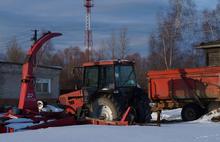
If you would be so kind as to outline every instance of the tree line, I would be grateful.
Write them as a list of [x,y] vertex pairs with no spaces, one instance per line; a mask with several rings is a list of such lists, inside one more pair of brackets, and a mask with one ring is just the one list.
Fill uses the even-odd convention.
[[[194,46],[199,43],[211,40],[216,40],[220,38],[220,0],[215,9],[209,10],[199,11],[196,6],[193,0],[169,0],[169,7],[165,10],[161,11],[157,16],[157,24],[147,40],[148,40],[148,45],[146,45],[146,50],[149,50],[148,54],[144,56],[137,52],[130,52],[130,45],[131,41],[128,36],[129,29],[124,27],[116,31],[112,31],[106,39],[100,41],[99,46],[93,49],[91,53],[93,61],[94,60],[125,59],[134,60],[136,64],[136,69],[138,82],[142,87],[146,87],[146,72],[149,70],[164,70],[176,68],[183,68],[204,66],[204,55],[203,51],[197,50]],[[85,62],[88,57],[88,52],[77,46],[70,46],[62,50],[55,50],[52,42],[48,42],[41,51],[37,54],[37,64],[44,65],[49,65],[60,66],[63,68],[60,79],[61,88],[65,90],[71,90],[75,89],[75,86],[80,84],[81,77],[77,72],[73,72],[73,68],[81,66]],[[14,37],[9,43],[4,58],[5,60],[15,62],[23,62],[25,57],[25,53]]]

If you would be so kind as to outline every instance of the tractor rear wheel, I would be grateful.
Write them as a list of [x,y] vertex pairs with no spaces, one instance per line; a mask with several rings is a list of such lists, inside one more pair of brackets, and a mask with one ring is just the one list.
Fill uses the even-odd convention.
[[3,113],[4,111],[4,107],[2,106],[0,106],[0,113]]
[[90,111],[90,117],[100,119],[109,121],[120,120],[122,113],[120,104],[114,98],[114,97],[106,95],[98,98],[91,102],[89,109]]
[[151,107],[149,106],[149,102],[147,98],[147,96],[146,98],[143,94],[142,97],[141,95],[136,105],[136,110],[137,114],[135,122],[138,123],[145,123],[150,122],[151,118],[152,118],[151,115],[152,111],[151,113]]

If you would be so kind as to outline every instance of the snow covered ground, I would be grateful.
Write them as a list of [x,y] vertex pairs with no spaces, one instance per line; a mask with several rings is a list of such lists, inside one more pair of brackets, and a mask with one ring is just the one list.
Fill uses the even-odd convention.
[[152,126],[134,126],[120,127],[114,126],[116,127],[110,126],[92,126],[88,125],[84,126],[75,126],[56,128],[51,128],[39,130],[22,132],[18,132],[13,134],[4,134],[0,135],[1,142],[61,142],[69,142],[73,141],[82,142],[89,142],[87,141],[96,142],[139,142],[145,142],[149,141],[158,142],[220,142],[220,129],[219,124],[209,123],[181,123],[179,124],[167,124],[160,127]]
[[[220,142],[220,123],[214,123],[210,121],[206,118],[208,117],[204,117],[196,121],[190,122],[184,122],[169,124],[162,124],[161,127],[155,126],[126,126],[122,127],[116,126],[94,126],[90,125],[78,126],[74,126],[55,128],[42,129],[38,130],[31,131],[19,132],[11,134],[0,134],[0,142],[69,142],[73,141],[82,142],[89,142],[87,141],[96,142],[142,142],[202,142]],[[180,119],[179,113],[182,110],[178,109],[179,110],[167,111],[162,112],[162,118],[171,120],[176,119]],[[154,119],[156,114],[153,114]]]

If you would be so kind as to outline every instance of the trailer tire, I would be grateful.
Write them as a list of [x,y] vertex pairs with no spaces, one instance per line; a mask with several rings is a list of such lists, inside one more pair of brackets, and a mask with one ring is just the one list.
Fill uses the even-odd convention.
[[205,111],[199,106],[196,104],[187,104],[189,105],[185,105],[182,110],[181,112],[181,116],[183,121],[191,121],[195,120],[199,118],[203,115]]
[[105,120],[110,121],[116,121],[120,120],[123,112],[120,103],[111,95],[105,95],[100,97],[95,99],[95,100],[90,103],[89,108],[89,117]]

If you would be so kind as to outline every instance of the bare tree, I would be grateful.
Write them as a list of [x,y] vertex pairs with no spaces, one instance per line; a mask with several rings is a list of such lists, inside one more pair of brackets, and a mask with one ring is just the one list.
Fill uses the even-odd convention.
[[16,37],[13,37],[12,40],[11,39],[7,46],[8,47],[6,53],[6,60],[9,61],[14,62],[18,62],[22,63],[24,62],[25,54],[25,53],[18,43]]
[[220,24],[219,26],[220,20],[220,1],[218,1],[218,3],[215,9],[211,10],[204,10],[203,13],[202,29],[203,35],[204,35],[203,40],[207,41],[212,40],[216,40],[220,38]]
[[70,46],[72,47],[66,48],[63,50],[56,51],[58,52],[53,55],[53,57],[52,64],[55,65],[61,66],[63,68],[61,74],[60,78],[61,90],[71,91],[75,89],[75,86],[80,86],[81,84],[81,79],[80,75],[75,72],[73,72],[74,67],[80,67],[83,63],[87,61],[85,57],[86,57],[85,52],[81,51],[79,47],[74,47]]
[[108,49],[108,48],[105,40],[102,40],[100,46],[95,52],[96,58],[94,59],[99,60],[101,60],[108,59],[109,55],[108,57],[108,51],[107,53]]
[[64,62],[64,55],[62,50],[58,50],[53,56],[52,59],[51,63],[52,61],[51,65],[58,66],[59,66],[63,67],[65,63]]
[[128,32],[127,28],[123,28],[120,30],[119,39],[119,55],[120,59],[125,59],[125,58],[128,53],[128,52],[129,46],[128,48],[129,44],[128,46],[129,42],[129,40],[127,36],[127,30]]
[[[187,52],[191,53],[193,52],[188,52],[192,50],[192,45],[188,44],[185,43],[186,39],[188,43],[192,43],[194,41],[193,40],[189,42],[189,38],[185,38],[189,36],[186,33],[193,31],[192,28],[194,28],[196,24],[194,23],[195,15],[195,6],[192,0],[170,0],[170,8],[164,13],[166,14],[160,14],[160,17],[158,21],[158,30],[157,32],[152,34],[149,39],[149,44],[152,49],[150,51],[149,59],[153,62],[160,62],[156,64],[153,65],[158,69],[168,69],[178,67],[182,67],[184,61],[183,59],[188,57],[186,56],[185,56]],[[183,58],[183,54],[185,57]],[[190,40],[193,39],[192,37]]]
[[[52,59],[55,53],[55,50],[53,44],[51,40],[50,40],[46,42],[43,46],[38,52],[36,58],[36,62],[37,64],[46,65],[51,65],[53,59]],[[41,35],[43,35],[48,32],[44,29],[41,30]]]
[[203,20],[202,27],[204,36],[204,40],[207,41],[216,39],[216,37],[215,32],[217,28],[215,25],[216,23],[213,21],[215,16],[214,10],[213,12],[208,12],[210,11],[206,10],[203,12]]
[[53,59],[54,53],[55,55],[55,50],[52,42],[51,41],[47,41],[49,42],[46,42],[42,48],[38,51],[36,59],[38,60],[36,61],[39,66],[39,64],[42,65],[51,65]]
[[117,45],[115,32],[112,32],[111,37],[110,38],[107,42],[108,47],[111,53],[111,59],[113,60],[117,58],[116,51],[117,53]]
[[148,63],[148,68],[151,69],[158,70],[167,68],[166,67],[164,61],[163,54],[164,56],[164,53],[162,49],[161,48],[160,42],[158,42],[158,39],[155,34],[152,34],[149,39],[149,44],[150,50],[149,48]]

